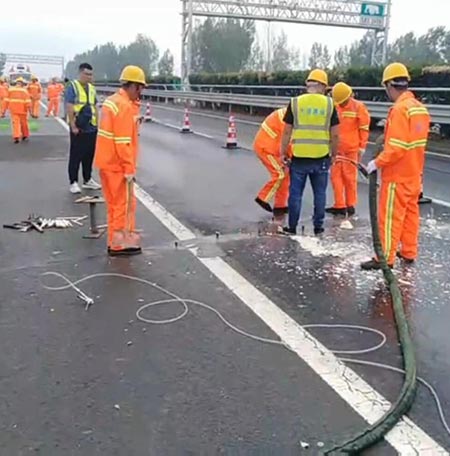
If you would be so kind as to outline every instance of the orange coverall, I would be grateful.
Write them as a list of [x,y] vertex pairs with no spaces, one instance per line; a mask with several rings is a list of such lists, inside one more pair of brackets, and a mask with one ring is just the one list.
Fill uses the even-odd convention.
[[400,253],[405,259],[416,259],[418,252],[418,242],[420,219],[418,200],[421,189],[426,147],[430,124],[430,116],[425,106],[418,101],[411,92],[408,91],[400,96],[389,112],[385,130],[385,137],[384,150],[375,160],[376,165],[381,171],[381,180],[379,213],[380,235],[384,251],[388,264],[393,265],[399,244],[401,244]]
[[7,83],[5,82],[0,82],[0,117],[4,117],[5,115],[7,105],[8,93],[9,88]]
[[9,88],[8,95],[7,109],[9,109],[12,123],[12,133],[13,139],[29,138],[28,115],[31,105],[31,100],[28,92],[26,88],[17,86],[13,86]]
[[[133,232],[135,228],[135,221],[136,201],[134,195],[128,195],[126,175],[135,175],[138,147],[138,133],[136,117],[136,105],[129,98],[125,90],[121,89],[113,95],[107,98],[103,104],[97,138],[94,165],[99,170],[103,193],[107,206],[108,246],[113,250],[122,250],[127,247],[114,241],[115,239],[124,240],[124,232]],[[129,204],[130,217],[127,221],[127,210]]]
[[31,82],[28,86],[28,91],[31,98],[31,115],[36,118],[40,117],[39,116],[40,108],[40,103],[42,92],[42,88],[39,82]]
[[258,193],[258,198],[267,203],[274,197],[274,209],[287,209],[287,205],[289,190],[289,175],[282,162],[280,155],[280,150],[281,140],[285,125],[283,119],[287,108],[283,108],[274,111],[264,120],[255,138],[253,147],[258,157],[270,173],[270,179]]
[[52,115],[57,116],[59,115],[60,95],[60,89],[56,83],[50,83],[47,88],[48,106],[46,116]]
[[[351,97],[345,105],[337,105],[336,107],[339,118],[339,135],[338,156],[342,156],[357,162],[360,161],[359,151],[365,149],[367,145],[369,137],[370,116],[365,104]],[[357,204],[357,182],[358,172],[357,167],[348,162],[337,160],[333,165],[331,169],[331,182],[333,187],[334,197],[334,203],[333,207],[337,209],[354,208]]]

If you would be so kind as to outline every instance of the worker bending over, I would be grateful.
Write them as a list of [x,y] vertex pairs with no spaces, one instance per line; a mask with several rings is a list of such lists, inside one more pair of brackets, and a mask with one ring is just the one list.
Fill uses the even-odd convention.
[[334,215],[343,215],[353,216],[355,213],[355,208],[357,204],[357,186],[358,170],[354,163],[359,162],[366,148],[369,138],[370,116],[366,106],[352,96],[352,89],[345,83],[339,82],[332,88],[332,97],[335,104],[339,119],[339,133],[338,154],[331,168],[331,182],[333,187],[334,199],[334,205],[325,211]]
[[[259,192],[255,202],[268,212],[273,212],[275,216],[280,216],[287,213],[287,206],[289,186],[289,177],[288,172],[283,163],[280,154],[280,150],[281,138],[285,127],[284,118],[286,112],[286,108],[274,110],[263,122],[255,138],[253,147],[258,157],[271,175],[270,179]],[[269,203],[274,198],[274,206],[273,211]]]
[[4,77],[0,77],[0,117],[5,117],[6,109],[8,101],[7,102],[8,97],[8,93],[9,87]]
[[60,99],[61,93],[61,89],[58,83],[56,78],[52,78],[52,82],[48,85],[47,90],[48,106],[47,110],[46,117],[52,115],[56,117],[59,115]]
[[99,169],[103,193],[107,205],[108,243],[108,252],[110,256],[125,255],[132,255],[140,253],[139,237],[135,232],[135,217],[136,203],[133,191],[133,183],[135,179],[138,148],[138,122],[136,106],[136,102],[140,97],[142,91],[146,84],[144,71],[140,68],[135,66],[127,66],[123,69],[120,79],[122,86],[115,94],[107,98],[103,104],[101,114],[101,119],[98,131],[94,165]]
[[31,116],[35,118],[39,118],[40,106],[40,102],[42,93],[42,89],[41,85],[38,81],[38,77],[32,75],[31,82],[28,86],[28,90],[31,100]]
[[[313,216],[314,232],[317,236],[324,232],[323,226],[325,215],[326,193],[330,163],[331,159],[336,156],[338,143],[338,128],[339,120],[331,98],[324,95],[328,85],[328,75],[322,70],[317,69],[310,72],[306,82],[307,93],[292,99],[287,109],[284,119],[286,126],[283,134],[280,154],[285,162],[290,164],[290,183],[288,205],[289,217],[289,225],[283,229],[286,234],[296,234],[297,227],[301,211],[303,193],[309,176],[314,196],[314,212]],[[292,160],[289,159],[288,148],[290,140],[292,143]]]
[[[388,265],[393,267],[396,255],[408,263],[413,263],[418,256],[418,242],[420,218],[418,201],[421,190],[421,177],[423,173],[426,146],[430,127],[430,116],[424,105],[418,101],[408,89],[410,78],[407,68],[402,63],[392,63],[385,68],[382,80],[389,98],[395,103],[389,112],[385,129],[384,148],[377,158],[369,162],[367,169],[370,174],[378,169],[381,173],[381,180],[379,210],[378,218],[380,235],[383,249]],[[367,270],[380,269],[379,261],[375,258],[367,262],[361,264],[362,269]]]
[[25,87],[26,83],[22,77],[18,77],[15,82],[15,85],[9,88],[6,108],[9,109],[12,123],[12,134],[14,143],[18,144],[20,140],[27,141],[29,137],[28,114],[31,108],[31,101],[29,93]]

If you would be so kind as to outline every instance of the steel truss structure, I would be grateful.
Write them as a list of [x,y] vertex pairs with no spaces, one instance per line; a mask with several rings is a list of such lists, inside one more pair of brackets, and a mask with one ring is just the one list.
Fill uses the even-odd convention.
[[182,72],[183,82],[187,83],[191,68],[192,56],[192,42],[193,16],[240,19],[260,21],[323,25],[370,30],[374,31],[375,37],[372,55],[372,64],[380,64],[385,62],[390,18],[391,0],[322,0],[182,0]]

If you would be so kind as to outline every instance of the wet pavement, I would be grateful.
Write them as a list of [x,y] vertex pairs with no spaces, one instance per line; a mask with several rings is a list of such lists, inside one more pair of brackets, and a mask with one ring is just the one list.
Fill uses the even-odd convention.
[[[148,325],[135,318],[139,306],[168,298],[155,284],[178,296],[212,305],[229,321],[252,334],[273,339],[279,338],[189,251],[195,245],[204,257],[220,256],[298,323],[343,323],[369,326],[385,333],[388,343],[377,352],[356,358],[401,365],[387,292],[379,274],[363,275],[357,263],[371,254],[365,187],[361,186],[360,213],[352,232],[340,230],[338,220],[327,219],[327,234],[321,242],[309,236],[311,203],[308,195],[303,214],[306,235],[292,239],[264,234],[269,220],[251,200],[267,175],[249,151],[225,151],[213,140],[192,135],[181,135],[166,127],[146,123],[141,129],[140,185],[199,237],[176,248],[174,236],[142,205],[138,205],[138,226],[143,229],[144,255],[130,259],[109,259],[105,253],[105,240],[83,240],[87,226],[38,234],[0,231],[0,287],[2,294],[0,305],[0,390],[0,440],[3,453],[11,456],[31,454],[56,455],[207,455],[317,454],[320,443],[330,443],[363,428],[366,422],[299,357],[282,347],[259,343],[236,334],[207,309],[192,305],[186,318],[168,325]],[[419,265],[408,269],[397,268],[417,348],[420,374],[434,385],[446,410],[450,403],[447,323],[449,290],[447,268],[450,258],[450,222],[443,208],[425,208]],[[74,197],[68,193],[66,172],[67,134],[53,119],[44,119],[31,143],[14,146],[5,134],[0,133],[0,197],[3,223],[19,220],[32,212],[50,216],[87,214],[87,207],[73,204]],[[450,449],[450,438],[444,433],[428,393],[421,389],[410,417],[444,448]],[[378,344],[379,338],[371,334],[310,328],[310,332],[330,349],[362,349]],[[354,370],[387,399],[394,401],[402,379],[396,374],[373,368],[350,365]],[[94,274],[116,274],[91,278],[77,285],[96,302],[87,313],[75,290],[49,291],[42,285],[63,286],[61,279],[41,275],[52,270],[75,280]],[[146,310],[141,315],[151,319],[171,319],[184,310],[178,302]],[[364,454],[398,454],[385,441]],[[136,283],[117,274],[145,279],[151,284]],[[299,442],[308,442],[311,448],[303,450]]]

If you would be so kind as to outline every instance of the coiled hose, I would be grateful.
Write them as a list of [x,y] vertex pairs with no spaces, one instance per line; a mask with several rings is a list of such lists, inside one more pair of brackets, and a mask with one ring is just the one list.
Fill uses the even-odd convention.
[[[349,454],[356,455],[379,442],[398,422],[409,410],[413,404],[417,387],[417,371],[414,345],[411,337],[408,322],[404,310],[401,293],[396,278],[388,264],[383,251],[379,232],[377,194],[377,173],[375,172],[369,175],[369,195],[370,217],[374,251],[380,263],[383,274],[390,291],[397,332],[403,358],[404,380],[401,391],[397,399],[388,412],[376,422],[366,428],[360,433],[340,444],[324,451],[324,455],[340,455]],[[375,157],[381,152],[384,139],[383,135],[377,139]]]

